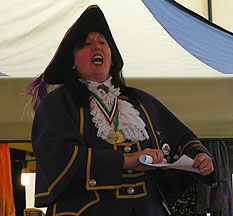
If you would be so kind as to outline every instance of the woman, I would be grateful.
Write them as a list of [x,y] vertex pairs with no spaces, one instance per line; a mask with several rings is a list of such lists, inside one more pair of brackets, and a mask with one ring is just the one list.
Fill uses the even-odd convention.
[[[144,216],[153,215],[170,215],[167,205],[167,201],[176,199],[193,184],[195,177],[210,185],[215,183],[216,175],[215,166],[211,155],[202,145],[195,135],[157,100],[149,94],[137,89],[126,87],[121,72],[123,61],[111,33],[102,11],[94,5],[87,8],[77,21],[68,31],[61,43],[54,57],[42,75],[28,87],[28,93],[37,98],[34,102],[36,111],[32,131],[32,143],[37,162],[36,189],[36,200],[35,205],[39,207],[48,206],[46,215],[136,215]],[[154,164],[162,162],[164,156],[169,162],[173,162],[185,153],[195,160],[193,167],[200,169],[200,174],[170,169],[158,169],[141,164],[138,157],[143,154],[151,155]],[[62,84],[62,86],[48,94],[44,91],[46,84]],[[43,78],[43,83],[39,82]]]

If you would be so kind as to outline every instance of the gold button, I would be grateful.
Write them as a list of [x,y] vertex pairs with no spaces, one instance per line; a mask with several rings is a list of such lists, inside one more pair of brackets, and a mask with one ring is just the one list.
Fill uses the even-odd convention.
[[135,191],[133,187],[129,187],[127,190],[128,194],[132,194],[130,195],[134,194]]
[[130,174],[134,173],[134,171],[129,169],[129,170],[126,171]]
[[89,182],[89,184],[91,187],[95,186],[97,182],[96,181],[95,179],[91,179]]
[[131,147],[129,146],[125,146],[124,149],[125,152],[128,153],[131,151]]

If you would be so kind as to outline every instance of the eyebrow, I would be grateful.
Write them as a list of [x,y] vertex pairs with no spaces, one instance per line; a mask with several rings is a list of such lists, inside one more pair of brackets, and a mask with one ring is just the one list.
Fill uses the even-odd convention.
[[[107,41],[105,37],[103,35],[99,35],[98,38],[99,40],[99,38],[104,39]],[[87,37],[86,40],[88,39],[92,40],[91,39],[90,37]]]
[[98,39],[99,38],[102,38],[106,40],[104,36],[103,35],[99,35]]

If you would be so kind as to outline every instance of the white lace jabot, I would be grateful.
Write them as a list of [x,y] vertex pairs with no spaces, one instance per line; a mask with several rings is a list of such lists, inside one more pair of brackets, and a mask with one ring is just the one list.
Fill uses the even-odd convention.
[[[146,130],[144,121],[140,118],[139,113],[133,106],[133,105],[126,101],[120,99],[118,100],[119,118],[119,122],[118,129],[124,136],[125,140],[138,141],[142,141],[149,138],[148,134]],[[102,83],[95,82],[87,80],[80,79],[81,82],[87,85],[88,89],[100,97],[105,104],[109,110],[111,110],[114,98],[114,96],[120,96],[120,88],[114,88],[111,82],[112,77]],[[91,115],[93,116],[92,120],[95,124],[95,127],[98,128],[97,136],[105,140],[109,133],[111,131],[115,129],[115,127],[113,123],[110,125],[98,107],[95,98],[93,98],[90,103],[91,111]],[[96,88],[102,84],[108,87],[109,91],[105,92],[105,90],[98,88]]]

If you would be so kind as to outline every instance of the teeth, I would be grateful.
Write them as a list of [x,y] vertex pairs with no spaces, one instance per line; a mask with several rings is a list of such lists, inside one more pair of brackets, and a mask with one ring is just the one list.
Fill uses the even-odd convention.
[[102,64],[103,62],[103,57],[100,55],[97,55],[93,56],[93,57],[91,61],[93,64]]
[[97,59],[102,59],[102,56],[98,55],[96,55],[92,58],[94,59],[99,58]]
[[103,63],[101,62],[93,62],[93,64],[99,65]]

